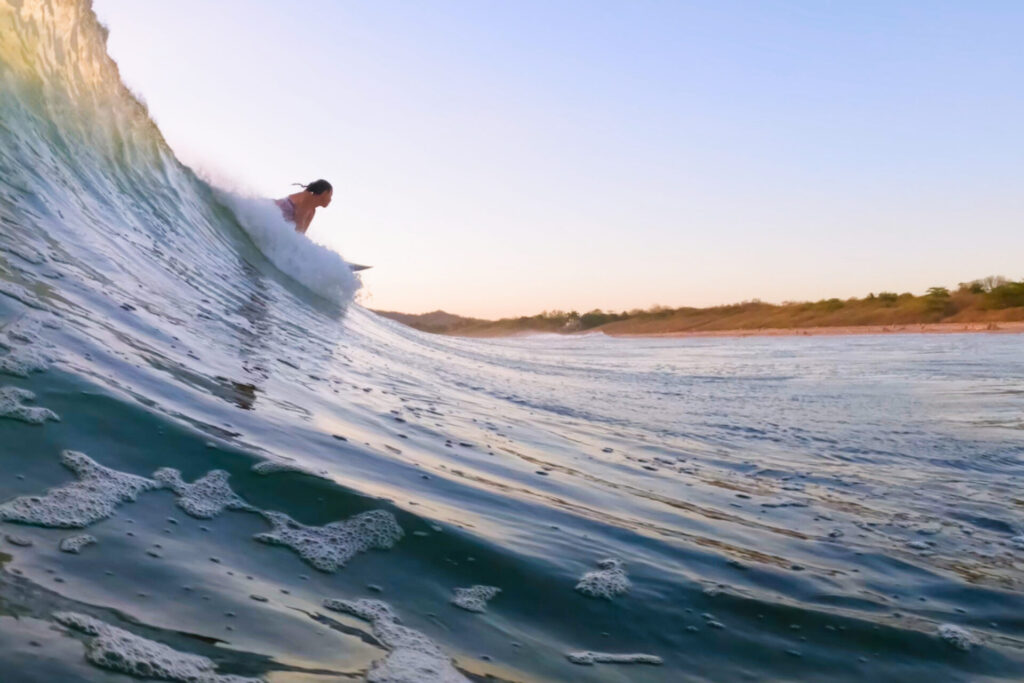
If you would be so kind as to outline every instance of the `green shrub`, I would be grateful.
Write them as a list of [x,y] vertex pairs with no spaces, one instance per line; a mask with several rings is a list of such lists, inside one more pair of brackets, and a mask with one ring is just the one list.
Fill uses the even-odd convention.
[[931,313],[944,315],[952,312],[952,308],[950,298],[950,292],[946,287],[936,286],[928,289],[925,299],[926,310]]
[[1009,282],[995,286],[986,294],[986,302],[990,307],[999,309],[1024,306],[1024,281],[1020,282]]
[[844,307],[844,302],[836,297],[824,300],[820,300],[813,305],[815,309],[829,311],[829,312],[838,310]]
[[626,313],[621,314],[617,314],[613,312],[604,312],[600,309],[596,309],[582,315],[579,320],[581,329],[589,329],[612,322],[624,319],[628,317]]
[[877,295],[877,299],[885,305],[888,306],[895,303],[899,297],[896,293],[892,292],[881,292]]

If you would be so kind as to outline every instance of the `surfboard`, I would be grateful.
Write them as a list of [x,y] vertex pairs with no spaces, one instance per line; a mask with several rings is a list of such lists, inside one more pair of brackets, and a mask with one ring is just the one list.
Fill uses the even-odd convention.
[[349,264],[350,268],[353,272],[360,271],[372,268],[372,266],[356,264]]

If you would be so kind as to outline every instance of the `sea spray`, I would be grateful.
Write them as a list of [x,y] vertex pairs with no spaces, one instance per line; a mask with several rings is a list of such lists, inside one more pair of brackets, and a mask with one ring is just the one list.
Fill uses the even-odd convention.
[[218,189],[214,192],[220,202],[232,210],[241,226],[259,250],[281,271],[297,282],[316,294],[334,303],[345,304],[349,303],[361,286],[361,282],[341,256],[328,248],[312,241],[307,237],[295,231],[293,226],[284,220],[279,209],[271,199],[249,197]]

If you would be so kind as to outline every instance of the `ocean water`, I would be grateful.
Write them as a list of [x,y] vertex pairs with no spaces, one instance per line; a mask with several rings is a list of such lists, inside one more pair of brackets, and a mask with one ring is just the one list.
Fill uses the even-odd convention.
[[267,202],[211,188],[175,159],[142,105],[122,86],[88,2],[0,0],[0,679],[20,682],[156,679],[204,682],[449,681],[1019,680],[1024,677],[1024,347],[1019,336],[976,335],[650,340],[545,336],[504,341],[430,337],[376,316],[357,304],[359,283],[338,256],[294,235]]

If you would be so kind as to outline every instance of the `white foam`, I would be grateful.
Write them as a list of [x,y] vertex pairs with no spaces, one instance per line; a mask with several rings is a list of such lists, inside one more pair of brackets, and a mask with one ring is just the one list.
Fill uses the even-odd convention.
[[587,596],[610,599],[625,593],[630,589],[631,584],[627,576],[622,561],[615,559],[604,559],[597,563],[599,569],[585,573],[574,588]]
[[321,527],[306,526],[298,523],[283,513],[275,512],[262,512],[274,528],[271,532],[257,534],[254,538],[260,542],[289,547],[315,568],[327,572],[334,572],[355,555],[373,548],[389,549],[405,534],[392,514],[383,510],[373,510],[356,515],[348,519],[331,523]]
[[0,357],[0,373],[23,377],[28,377],[31,373],[44,371],[53,361],[51,354],[44,349],[52,349],[53,345],[45,341],[41,336],[41,328],[53,326],[59,323],[56,318],[34,316],[28,317],[23,316],[3,329],[6,340],[0,339],[0,348],[6,349],[10,352]]
[[144,638],[84,614],[69,612],[53,613],[54,620],[67,627],[93,637],[86,644],[86,660],[102,668],[146,679],[155,679],[188,683],[257,683],[260,679],[231,675],[217,674],[215,662],[207,657],[179,652],[164,644]]
[[89,534],[80,534],[74,536],[66,537],[60,541],[59,548],[62,552],[76,554],[80,553],[81,549],[98,542],[96,538]]
[[565,654],[571,663],[582,665],[592,665],[596,663],[633,664],[661,665],[663,662],[662,658],[654,655],[636,653],[626,654],[618,654],[588,651],[579,651]]
[[73,528],[82,528],[112,515],[118,505],[135,500],[139,493],[160,487],[156,481],[103,467],[84,454],[73,451],[64,451],[61,456],[61,463],[78,475],[79,481],[60,487],[51,489],[43,496],[22,496],[0,505],[0,519],[48,527]]
[[348,303],[362,284],[345,261],[335,252],[296,232],[293,226],[284,220],[279,209],[271,199],[245,197],[217,189],[218,199],[232,210],[242,227],[259,250],[280,270],[308,289],[325,298],[338,303]]
[[40,350],[31,348],[17,348],[12,350],[7,354],[0,357],[0,374],[6,374],[21,377],[28,377],[31,373],[44,371],[49,366],[50,360],[49,356]]
[[41,332],[41,327],[45,321],[52,320],[48,317],[41,318],[36,314],[19,318],[16,322],[6,327],[6,336],[12,341],[27,344],[37,344],[42,343]]
[[450,600],[453,604],[468,611],[482,613],[486,611],[487,602],[501,592],[501,589],[493,586],[479,585],[474,585],[467,588],[454,588],[454,597]]
[[345,600],[327,599],[323,601],[325,607],[332,610],[350,614],[371,623],[374,637],[390,652],[386,658],[373,663],[366,679],[369,683],[422,683],[426,681],[444,683],[464,683],[468,680],[455,669],[449,657],[432,641],[422,633],[402,625],[390,606],[383,601],[368,599],[349,601]]
[[6,418],[18,420],[31,424],[43,424],[48,420],[59,421],[59,416],[47,408],[23,405],[24,402],[34,400],[35,396],[32,392],[12,386],[0,387],[0,418]]
[[314,471],[297,464],[281,461],[266,460],[253,465],[251,470],[256,473],[262,475],[285,472],[294,472],[324,478],[328,478],[328,472],[325,470]]
[[153,473],[153,478],[172,490],[178,497],[177,503],[188,515],[202,519],[210,519],[220,514],[226,509],[245,511],[255,511],[255,509],[232,491],[227,482],[229,474],[222,470],[213,470],[191,484],[185,482],[178,470],[171,468],[162,468]]
[[968,651],[976,642],[973,636],[966,630],[956,625],[947,623],[943,624],[938,627],[938,634],[945,642],[958,649],[964,651]]

